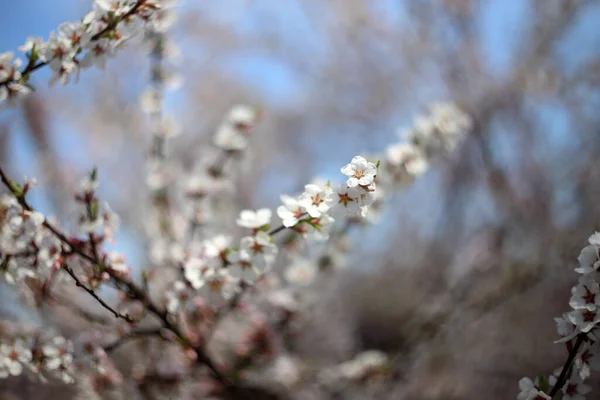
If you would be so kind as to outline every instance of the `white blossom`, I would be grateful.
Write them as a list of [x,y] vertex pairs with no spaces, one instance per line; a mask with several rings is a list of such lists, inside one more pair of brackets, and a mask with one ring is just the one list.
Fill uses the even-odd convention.
[[109,39],[103,38],[90,43],[90,44],[86,54],[80,63],[81,67],[86,68],[93,66],[95,66],[103,70],[106,66],[108,58],[112,57],[114,56],[113,45]]
[[209,268],[206,264],[204,260],[195,257],[189,259],[184,266],[184,275],[187,281],[191,284],[193,288],[197,290],[203,287],[205,283],[205,274]]
[[232,298],[239,289],[238,281],[233,277],[230,274],[226,269],[220,268],[208,269],[204,275],[206,285],[202,287],[200,294],[206,298],[212,305],[219,305],[225,300]]
[[259,111],[253,108],[243,105],[237,105],[231,109],[225,119],[218,128],[214,138],[214,144],[219,147],[225,150],[238,151],[245,149],[248,145],[248,135],[251,129],[257,121],[259,117]]
[[44,367],[50,370],[56,370],[62,368],[66,368],[70,367],[73,361],[73,346],[72,342],[60,336],[54,338],[42,347],[42,351],[44,355]]
[[520,392],[517,397],[517,400],[551,400],[551,397],[546,394],[538,388],[530,378],[524,377],[519,382],[519,386]]
[[333,201],[333,192],[330,186],[327,185],[322,187],[315,184],[309,184],[305,186],[305,192],[299,197],[298,204],[305,209],[308,214],[312,217],[317,218],[319,217],[328,211]]
[[589,332],[600,320],[600,315],[597,310],[592,311],[587,309],[575,309],[568,314],[570,321],[576,326],[578,330],[585,333]]
[[579,278],[579,284],[572,288],[572,296],[569,303],[570,306],[575,309],[586,309],[591,311],[595,310],[600,303],[600,286],[592,275],[584,275]]
[[301,258],[295,258],[290,266],[287,267],[284,274],[287,281],[293,284],[301,286],[305,286],[311,284],[314,280],[317,273],[317,269],[315,265],[312,261]]
[[369,162],[364,158],[360,156],[355,156],[352,161],[341,169],[341,172],[349,177],[346,183],[349,187],[363,186],[367,186],[373,183],[374,178],[377,173],[377,168],[374,163]]
[[265,268],[258,268],[252,264],[252,258],[250,254],[251,253],[238,251],[231,254],[230,258],[231,264],[227,269],[232,277],[236,278],[252,285],[264,272]]
[[359,202],[360,194],[360,188],[347,186],[346,184],[341,184],[338,188],[333,194],[334,202],[335,206],[333,209],[334,214],[356,215],[361,212],[361,203]]
[[291,227],[296,225],[302,217],[306,215],[306,210],[300,203],[297,199],[287,195],[281,195],[280,198],[284,205],[277,207],[277,215],[282,219],[284,227]]
[[226,252],[232,244],[232,237],[227,235],[216,235],[210,239],[203,242],[204,251],[206,256],[217,259],[226,260],[227,256]]
[[260,231],[254,236],[248,236],[241,239],[239,252],[241,258],[249,260],[253,266],[263,271],[265,271],[274,261],[277,254],[277,247],[272,242],[269,235],[267,233]]
[[21,374],[23,370],[23,365],[28,366],[32,359],[32,353],[23,340],[17,339],[12,344],[4,343],[0,343],[0,378],[5,378],[10,375],[17,376]]
[[599,255],[600,246],[596,244],[591,244],[583,248],[578,258],[580,267],[575,269],[575,271],[584,274],[588,274],[596,271],[600,268],[600,264]]
[[562,389],[564,394],[562,398],[564,400],[585,400],[585,395],[591,391],[591,386],[584,384],[580,377],[576,376],[571,378],[565,385]]
[[272,214],[271,210],[267,208],[263,208],[256,211],[248,210],[243,210],[240,214],[237,223],[239,226],[255,230],[270,224]]
[[167,291],[166,296],[166,307],[168,312],[172,314],[179,310],[183,304],[185,304],[192,296],[190,291],[190,287],[181,281],[175,281],[171,289]]

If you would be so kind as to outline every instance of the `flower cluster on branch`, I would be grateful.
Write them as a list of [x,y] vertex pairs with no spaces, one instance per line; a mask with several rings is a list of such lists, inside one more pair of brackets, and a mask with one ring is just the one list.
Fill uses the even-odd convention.
[[[328,266],[340,263],[349,250],[347,232],[353,226],[373,220],[385,196],[423,175],[436,158],[452,151],[471,124],[469,117],[452,104],[433,104],[429,116],[417,118],[413,127],[403,133],[401,142],[389,146],[383,155],[357,156],[340,169],[343,179],[339,185],[314,179],[299,195],[280,195],[281,205],[274,210],[266,209],[233,211],[224,200],[231,194],[236,173],[263,113],[256,106],[238,105],[231,108],[217,128],[211,143],[217,148],[181,175],[170,174],[171,160],[166,150],[167,141],[177,129],[163,111],[164,90],[175,80],[170,61],[178,52],[166,35],[174,20],[173,2],[145,0],[96,0],[92,11],[79,22],[62,24],[46,41],[30,38],[21,50],[26,54],[25,66],[11,53],[0,54],[0,102],[11,106],[30,91],[29,80],[33,72],[47,65],[54,73],[49,83],[77,81],[80,70],[93,66],[102,68],[126,41],[143,34],[150,49],[150,87],[141,95],[140,105],[148,115],[153,128],[148,160],[147,183],[155,218],[148,218],[149,260],[154,267],[140,271],[128,265],[125,255],[107,249],[121,223],[119,217],[97,195],[99,180],[96,168],[84,178],[73,195],[76,219],[72,233],[60,223],[36,211],[26,199],[35,182],[17,183],[0,168],[0,177],[9,194],[0,197],[0,267],[6,279],[34,306],[65,304],[87,319],[95,327],[70,340],[37,332],[0,334],[0,378],[31,370],[43,379],[51,377],[70,383],[85,376],[96,383],[95,388],[122,385],[122,377],[112,361],[111,352],[132,341],[157,340],[168,343],[176,362],[167,364],[177,372],[168,375],[172,380],[200,369],[224,391],[239,386],[248,369],[270,360],[276,365],[285,365],[290,374],[281,378],[288,385],[296,379],[302,363],[290,356],[277,335],[292,329],[297,315],[308,308],[301,292]],[[331,388],[349,382],[386,378],[390,372],[388,355],[369,350],[344,363],[324,369],[313,376],[315,381]],[[239,342],[233,346],[234,359],[223,363],[209,346],[222,321],[232,313],[245,314],[247,321]],[[131,374],[138,380],[160,376],[160,371],[137,364]],[[75,295],[87,296],[99,309],[92,317],[73,299]],[[250,304],[257,292],[276,310],[275,317]],[[588,298],[579,288],[573,301],[578,307]],[[233,221],[241,235],[223,229]],[[117,300],[106,295],[105,287],[117,290]],[[597,292],[597,286],[586,280],[582,288]],[[140,272],[141,284],[134,277]],[[158,296],[152,289],[162,288]]]

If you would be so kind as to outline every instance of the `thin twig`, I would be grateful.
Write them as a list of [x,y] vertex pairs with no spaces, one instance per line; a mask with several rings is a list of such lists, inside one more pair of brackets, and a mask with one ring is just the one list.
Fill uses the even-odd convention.
[[150,328],[148,329],[140,329],[129,332],[113,342],[103,347],[106,352],[109,352],[114,350],[120,346],[132,340],[145,337],[156,337],[160,338],[164,340],[168,340],[161,333],[161,328]]
[[116,318],[121,318],[125,320],[130,323],[137,322],[128,315],[120,313],[112,308],[112,307],[105,302],[102,298],[97,295],[93,289],[89,288],[84,284],[80,280],[73,271],[72,269],[65,264],[63,264],[62,267],[73,279],[76,283],[77,286],[82,288],[89,294],[99,303],[106,309],[112,313]]

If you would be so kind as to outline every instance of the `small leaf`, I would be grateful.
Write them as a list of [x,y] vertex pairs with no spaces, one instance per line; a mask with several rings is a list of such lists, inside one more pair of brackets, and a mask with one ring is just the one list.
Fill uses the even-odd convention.
[[97,219],[99,207],[98,202],[95,198],[91,201],[90,208],[90,220],[94,221]]
[[258,229],[261,231],[267,232],[270,231],[271,227],[271,225],[269,224],[267,224],[262,226]]
[[90,180],[95,181],[97,180],[97,173],[98,171],[96,166],[95,165],[90,173]]
[[21,186],[17,183],[11,180],[10,182],[9,180],[9,186],[14,196],[18,198],[22,196],[23,194],[23,192]]

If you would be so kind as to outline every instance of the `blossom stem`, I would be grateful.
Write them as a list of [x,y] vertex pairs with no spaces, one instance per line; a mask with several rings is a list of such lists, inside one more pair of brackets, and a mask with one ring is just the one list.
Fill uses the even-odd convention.
[[101,297],[96,294],[94,290],[88,287],[84,284],[81,281],[77,276],[72,269],[65,264],[63,264],[62,267],[72,278],[75,282],[77,286],[83,289],[89,294],[104,308],[112,313],[116,318],[120,318],[125,320],[130,323],[137,322],[128,315],[120,313],[113,308],[104,301]]
[[584,342],[587,336],[585,333],[580,333],[577,337],[577,339],[574,345],[570,351],[567,359],[564,365],[558,378],[556,383],[549,394],[550,397],[554,397],[555,394],[564,386],[568,379],[567,375],[578,352],[580,347]]

